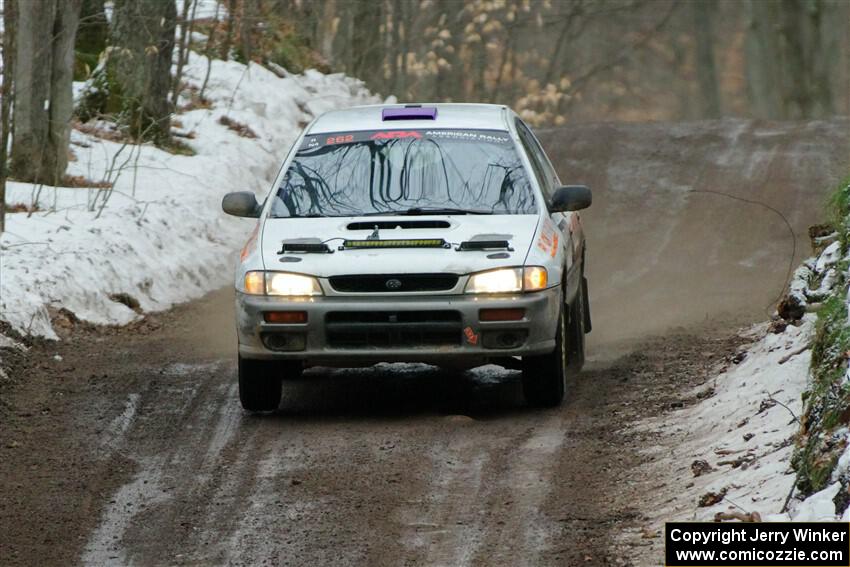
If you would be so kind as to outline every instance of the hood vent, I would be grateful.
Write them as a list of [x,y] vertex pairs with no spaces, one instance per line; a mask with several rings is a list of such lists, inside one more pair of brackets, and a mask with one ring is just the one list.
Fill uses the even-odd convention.
[[450,222],[439,220],[405,220],[403,221],[374,221],[366,222],[362,221],[349,223],[346,228],[349,230],[374,230],[376,227],[381,230],[406,229],[441,229],[450,227]]
[[494,240],[490,241],[482,240],[473,240],[471,241],[467,241],[461,242],[459,246],[455,249],[458,251],[489,251],[502,249],[510,251],[514,251],[507,240]]
[[327,245],[317,238],[308,238],[304,239],[294,239],[282,241],[281,248],[276,254],[297,253],[332,253],[332,251]]
[[502,250],[513,251],[510,242],[512,235],[506,234],[479,234],[474,236],[467,241],[462,242],[456,248],[457,251],[485,251]]

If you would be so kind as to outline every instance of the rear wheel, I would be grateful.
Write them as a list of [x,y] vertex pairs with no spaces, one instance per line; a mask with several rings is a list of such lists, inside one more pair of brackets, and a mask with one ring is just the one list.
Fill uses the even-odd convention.
[[238,361],[238,377],[240,402],[243,408],[252,412],[266,412],[276,410],[280,404],[282,389],[282,379],[296,377],[301,373],[301,362],[285,362],[247,359],[239,356]]
[[543,355],[522,357],[522,384],[524,396],[528,404],[535,407],[554,407],[560,405],[564,397],[566,388],[567,336],[565,306],[561,306],[555,340],[555,349],[550,353]]

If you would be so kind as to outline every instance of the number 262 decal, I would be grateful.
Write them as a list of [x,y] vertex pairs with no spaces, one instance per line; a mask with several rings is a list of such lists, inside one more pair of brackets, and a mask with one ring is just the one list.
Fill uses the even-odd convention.
[[352,134],[342,135],[328,137],[326,140],[326,145],[349,143],[353,142],[354,138]]

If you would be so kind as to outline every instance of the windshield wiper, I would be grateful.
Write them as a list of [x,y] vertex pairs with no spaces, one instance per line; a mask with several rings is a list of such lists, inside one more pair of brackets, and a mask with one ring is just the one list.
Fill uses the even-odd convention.
[[483,210],[452,208],[446,208],[438,207],[432,208],[415,207],[404,210],[372,212],[368,213],[363,213],[356,216],[391,216],[395,215],[402,216],[446,215],[464,215],[468,214],[477,215],[490,215],[495,214],[491,211]]

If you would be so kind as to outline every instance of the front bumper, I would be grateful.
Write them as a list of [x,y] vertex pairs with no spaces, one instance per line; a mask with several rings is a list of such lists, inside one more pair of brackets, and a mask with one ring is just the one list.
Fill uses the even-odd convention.
[[[253,359],[302,360],[311,365],[350,366],[399,361],[467,365],[483,364],[494,358],[542,354],[553,351],[562,289],[557,286],[537,292],[504,295],[326,296],[301,299],[236,294],[237,329],[240,356]],[[481,309],[524,309],[524,317],[515,321],[480,321]],[[302,311],[307,313],[307,322],[295,324],[266,323],[264,312]],[[379,338],[352,344],[343,338],[360,335]]]

